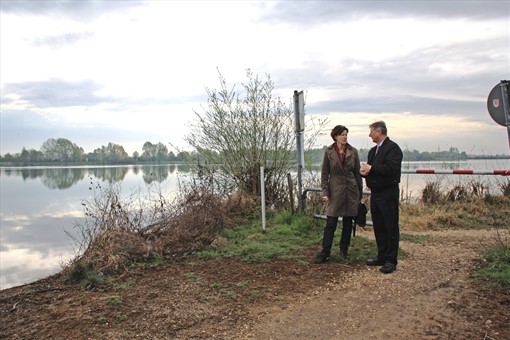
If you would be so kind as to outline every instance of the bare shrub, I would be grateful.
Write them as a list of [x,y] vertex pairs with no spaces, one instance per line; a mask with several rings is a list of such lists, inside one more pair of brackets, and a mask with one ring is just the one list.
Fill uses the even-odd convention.
[[243,191],[238,191],[228,197],[225,204],[226,214],[228,218],[228,224],[235,224],[250,218],[258,218],[260,214],[260,208],[259,201],[258,197],[249,194]]
[[503,196],[508,197],[510,197],[510,179],[507,179],[506,182],[501,183],[500,182],[499,187]]
[[193,180],[181,186],[178,195],[170,202],[164,195],[150,188],[145,196],[139,191],[125,199],[121,199],[119,186],[111,186],[103,189],[99,184],[93,188],[94,196],[93,200],[83,202],[86,218],[85,223],[77,226],[83,238],[77,243],[79,247],[78,256],[68,264],[67,272],[84,265],[91,266],[97,271],[106,274],[127,270],[132,262],[141,262],[164,256],[180,256],[192,253],[211,244],[220,230],[230,223],[234,223],[246,217],[244,212],[254,212],[257,205],[255,198],[241,192],[228,196],[217,195],[209,189],[207,181]]
[[[218,69],[219,81],[219,89],[206,89],[208,99],[207,104],[199,111],[195,111],[196,119],[192,124],[190,133],[183,139],[196,150],[200,158],[189,165],[198,173],[208,173],[209,177],[220,190],[230,190],[229,194],[238,190],[261,197],[260,168],[264,167],[265,200],[268,206],[283,207],[288,206],[290,198],[287,194],[286,179],[287,174],[292,171],[296,161],[295,146],[295,131],[294,112],[291,103],[287,104],[274,95],[274,84],[269,74],[263,80],[247,68],[246,73],[247,81],[239,87],[235,84],[230,87]],[[327,120],[307,120],[310,132],[306,143],[312,146]]]
[[427,181],[425,186],[421,194],[421,201],[426,204],[436,204],[440,202],[443,196],[442,194],[440,181]]
[[86,263],[93,266],[95,270],[105,273],[111,273],[124,268],[132,259],[141,258],[147,255],[147,241],[143,236],[143,231],[146,225],[159,218],[165,214],[165,207],[167,203],[161,194],[157,204],[151,205],[146,202],[154,202],[154,198],[151,192],[144,198],[140,198],[140,192],[132,194],[125,199],[121,199],[119,185],[111,185],[105,188],[98,184],[94,185],[91,180],[90,189],[93,193],[93,198],[82,202],[86,219],[84,223],[76,226],[81,235],[80,239],[73,237],[78,247],[78,255],[68,266],[70,270],[77,266],[82,266]]
[[483,197],[487,194],[488,190],[487,191],[487,186],[482,180],[478,180],[472,179],[467,183],[467,188],[469,188],[469,193],[473,196],[479,197]]
[[447,201],[455,202],[456,201],[463,201],[469,198],[475,197],[479,197],[483,198],[489,194],[487,187],[483,181],[476,179],[472,179],[465,183],[460,183],[455,185],[450,189],[447,192],[445,197]]
[[153,235],[155,240],[154,249],[155,252],[167,255],[181,255],[194,252],[211,243],[218,231],[224,226],[225,218],[225,203],[217,196],[208,192],[200,192],[193,190],[184,195],[176,204],[175,208],[178,212],[174,218],[163,220],[157,224],[158,233]]
[[446,199],[449,201],[456,201],[465,199],[468,195],[468,193],[465,187],[459,184],[457,185],[456,185],[452,188],[446,193]]
[[427,182],[421,194],[421,201],[426,204],[435,204],[447,202],[465,201],[466,200],[475,197],[483,198],[489,195],[488,185],[479,179],[470,179],[469,181],[462,183],[460,182],[454,185],[450,188],[446,187],[442,187],[440,180]]

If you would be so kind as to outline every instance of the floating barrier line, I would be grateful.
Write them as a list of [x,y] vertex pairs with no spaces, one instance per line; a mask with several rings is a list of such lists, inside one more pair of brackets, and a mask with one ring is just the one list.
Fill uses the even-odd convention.
[[493,175],[510,176],[510,170],[446,170],[424,169],[402,169],[401,171],[402,173],[411,174],[448,174],[469,175]]

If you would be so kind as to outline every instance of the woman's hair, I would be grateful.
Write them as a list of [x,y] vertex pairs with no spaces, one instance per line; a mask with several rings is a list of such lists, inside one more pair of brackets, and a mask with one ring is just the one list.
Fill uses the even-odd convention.
[[348,134],[349,131],[348,128],[342,125],[337,125],[332,129],[331,134],[332,139],[335,140],[335,137],[342,134],[345,130]]

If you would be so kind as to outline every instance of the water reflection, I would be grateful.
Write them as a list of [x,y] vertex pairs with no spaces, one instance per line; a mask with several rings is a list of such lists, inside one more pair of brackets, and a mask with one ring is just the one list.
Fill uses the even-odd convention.
[[110,184],[122,182],[130,170],[136,175],[142,174],[143,183],[149,184],[156,182],[160,183],[166,181],[170,175],[174,174],[179,167],[179,172],[189,172],[189,167],[181,165],[171,164],[158,165],[154,164],[148,165],[115,166],[93,167],[50,167],[0,168],[0,176],[19,176],[25,181],[39,179],[48,189],[67,189],[75,185],[86,177],[91,177]]
[[89,167],[62,167],[0,168],[0,290],[37,280],[60,271],[61,265],[75,256],[77,247],[74,238],[79,242],[81,235],[77,224],[82,224],[85,219],[81,202],[90,198],[91,193],[89,189],[91,181],[106,184],[120,183],[124,194],[134,188],[138,188],[155,183],[166,189],[165,194],[170,195],[175,194],[177,187],[177,174],[189,171],[187,168],[172,164],[160,165],[103,166]]
[[59,215],[27,216],[19,215],[6,217],[2,215],[0,259],[1,276],[0,289],[33,281],[39,278],[58,272],[61,268],[61,264],[75,256],[75,246],[72,240],[64,230],[64,226],[71,226],[81,219],[70,213],[65,216]]
[[[43,169],[22,169],[21,172],[21,176],[23,179],[24,180],[31,179],[35,179],[39,177],[43,176]],[[13,173],[10,169],[8,173],[10,175],[12,175]]]
[[74,185],[79,181],[83,179],[85,175],[82,171],[78,171],[77,169],[65,168],[60,169],[48,169],[44,171],[41,177],[42,183],[47,187],[51,189],[61,189],[59,190],[67,189]]
[[143,174],[143,179],[146,184],[150,184],[154,182],[160,183],[164,181],[168,178],[168,175],[174,173],[176,169],[176,165],[170,165],[164,168],[159,166],[151,165],[144,165],[140,167]]
[[125,167],[116,167],[108,168],[102,167],[104,168],[99,168],[89,169],[88,174],[98,179],[110,184],[117,183],[123,181],[128,172],[129,168]]

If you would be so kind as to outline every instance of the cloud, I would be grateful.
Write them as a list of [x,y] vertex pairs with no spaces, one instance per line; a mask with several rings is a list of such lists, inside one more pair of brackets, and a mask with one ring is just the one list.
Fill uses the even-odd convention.
[[38,47],[42,46],[46,46],[52,48],[61,48],[78,42],[85,39],[89,39],[94,37],[94,33],[88,32],[78,32],[76,33],[68,33],[60,35],[53,35],[40,37],[36,37],[33,42],[34,46]]
[[73,82],[59,79],[53,79],[46,81],[38,81],[18,83],[6,83],[1,95],[6,98],[2,98],[2,102],[8,103],[13,103],[13,98],[16,98],[16,102],[22,102],[29,107],[42,108],[76,106],[89,106],[111,101],[111,98],[100,97],[94,93],[101,90],[101,85],[92,80],[86,80]]
[[80,21],[88,21],[96,19],[99,16],[114,12],[124,11],[144,5],[145,1],[138,1],[134,0],[124,1],[102,1],[50,0],[30,0],[26,1],[12,0],[2,0],[0,7],[1,12],[10,14],[21,15],[48,16],[56,18],[65,17]]
[[285,22],[297,25],[322,25],[326,23],[341,20],[359,20],[365,18],[392,18],[396,17],[425,19],[430,18],[436,19],[441,18],[445,19],[468,18],[472,20],[507,18],[510,14],[510,3],[505,0],[481,1],[431,0],[393,1],[382,1],[360,0],[358,1],[298,1],[294,2],[282,1],[273,4],[261,3],[261,7],[266,9],[260,19],[261,21],[278,22]]
[[[385,97],[380,97],[375,93],[372,95],[368,95],[364,97],[348,98],[340,100],[323,101],[314,103],[309,109],[309,114],[315,114],[337,112],[376,112],[381,113],[385,112],[398,113],[407,113],[412,112],[416,114],[424,114],[441,116],[442,115],[454,115],[465,116],[466,114],[475,115],[473,111],[473,102],[469,101],[458,101],[446,99],[424,98],[408,95]],[[481,107],[486,103],[480,103]]]

